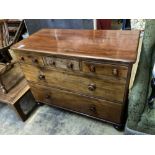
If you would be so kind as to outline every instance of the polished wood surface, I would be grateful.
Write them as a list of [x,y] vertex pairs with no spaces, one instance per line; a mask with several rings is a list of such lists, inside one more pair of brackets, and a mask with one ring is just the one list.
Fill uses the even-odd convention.
[[139,38],[139,31],[135,31],[107,30],[73,30],[51,29],[43,29],[38,32],[30,36],[29,38],[22,41],[13,46],[12,49],[16,50],[27,51],[32,51],[57,55],[63,55],[76,57],[87,58],[91,58],[101,60],[119,61],[123,62],[134,63],[136,59],[137,54],[137,50]]
[[33,94],[35,98],[38,102],[46,103],[50,105],[54,105],[60,107],[83,114],[106,120],[112,122],[116,123],[120,123],[121,121],[121,112],[123,108],[123,106],[122,105],[111,102],[104,100],[90,98],[76,94],[66,91],[50,87],[46,87],[30,83],[31,89]]
[[37,102],[41,102],[86,115],[100,120],[107,121],[120,126],[124,124],[125,116],[125,107],[127,106],[128,94],[128,89],[132,65],[136,59],[139,36],[139,31],[111,31],[79,30],[44,29],[11,47],[15,53],[27,80],[31,88],[31,90]]

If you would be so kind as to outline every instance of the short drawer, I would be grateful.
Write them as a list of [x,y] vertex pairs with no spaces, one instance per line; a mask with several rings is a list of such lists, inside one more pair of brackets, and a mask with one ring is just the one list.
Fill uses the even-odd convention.
[[36,100],[36,101],[41,102],[59,107],[73,111],[90,116],[116,123],[121,123],[121,115],[123,106],[119,104],[113,102],[105,101],[107,100],[94,99],[83,96],[82,96],[69,92],[53,88],[50,88],[43,86],[38,85],[30,84],[31,90]]
[[72,71],[76,71],[80,70],[79,61],[77,60],[70,59],[60,58],[54,57],[50,56],[52,57],[45,57],[43,58],[44,60],[45,65],[52,67],[54,67],[58,68]]
[[106,64],[91,62],[83,61],[82,64],[82,71],[88,73],[94,74],[98,74],[108,76],[112,76],[116,78],[127,78],[128,68],[129,67],[118,65]]
[[25,54],[21,52],[20,53],[16,52],[15,55],[16,53],[17,60],[21,63],[25,63],[34,65],[38,65],[43,66],[44,65],[42,57],[38,55],[26,54]]
[[51,70],[44,68],[40,68],[30,65],[29,65],[23,64],[25,65],[21,65],[22,69],[24,72],[27,80],[30,81],[37,83],[44,84],[42,85],[52,86],[79,93],[100,98],[102,98],[113,101],[118,101],[122,103],[124,98],[125,88],[126,81],[124,80],[112,80],[108,78],[104,79],[100,79],[93,77],[86,76],[75,74],[70,74],[66,72],[62,72],[55,70]]

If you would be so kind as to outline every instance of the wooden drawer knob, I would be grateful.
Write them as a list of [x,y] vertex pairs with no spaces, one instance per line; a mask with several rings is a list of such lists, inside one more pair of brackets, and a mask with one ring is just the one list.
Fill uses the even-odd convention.
[[36,59],[32,59],[33,64],[34,63],[38,63],[38,60]]
[[96,89],[96,85],[94,84],[90,84],[89,83],[88,88],[90,91],[94,91]]
[[51,61],[50,64],[51,65],[55,66],[56,62],[55,64],[55,61]]
[[118,69],[116,68],[115,67],[112,71],[112,73],[114,76],[118,76]]
[[24,61],[25,60],[23,56],[19,58],[21,59],[19,60]]
[[90,106],[89,110],[90,108],[90,112],[91,111],[95,113],[96,112],[96,108],[93,104],[93,106]]
[[71,62],[67,64],[67,68],[72,69],[73,69],[73,62],[72,64]]
[[37,77],[41,80],[45,80],[45,75],[40,75]]
[[94,65],[90,65],[89,70],[90,68],[90,72],[95,72],[95,66]]
[[45,97],[46,99],[50,99],[51,97],[48,93]]

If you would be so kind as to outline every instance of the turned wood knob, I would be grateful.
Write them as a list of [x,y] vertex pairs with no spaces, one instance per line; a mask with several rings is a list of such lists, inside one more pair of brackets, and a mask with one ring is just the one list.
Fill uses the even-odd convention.
[[2,85],[0,87],[2,90],[3,94],[7,94],[8,92],[5,87],[6,86]]
[[115,67],[112,71],[112,72],[114,76],[118,76],[118,69],[116,68]]
[[94,65],[90,65],[89,69],[90,69],[91,72],[95,72],[95,66]]
[[51,97],[48,93],[45,97],[46,99],[50,99]]
[[89,83],[88,88],[90,91],[94,91],[96,89],[96,85],[94,84],[90,84]]
[[23,61],[25,60],[23,56],[19,59]]
[[33,64],[34,63],[38,63],[38,60],[36,59],[32,59]]
[[45,79],[45,75],[39,75],[39,77],[37,77],[41,80],[44,80]]
[[55,66],[55,61],[51,61],[50,64],[51,65]]
[[71,62],[67,64],[67,66],[69,69],[73,69],[73,62],[72,64]]
[[96,112],[96,107],[94,105],[89,108],[91,110],[89,111]]

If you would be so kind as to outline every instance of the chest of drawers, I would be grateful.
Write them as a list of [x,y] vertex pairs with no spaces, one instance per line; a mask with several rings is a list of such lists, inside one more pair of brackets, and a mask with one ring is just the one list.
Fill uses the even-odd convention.
[[120,127],[124,124],[127,104],[128,88],[132,66],[136,60],[139,37],[139,31],[122,31],[100,30],[74,30],[42,29],[28,38],[18,43],[11,48],[14,51],[29,84],[32,92],[37,102],[40,102],[65,109],[85,115],[101,120],[112,123]]

